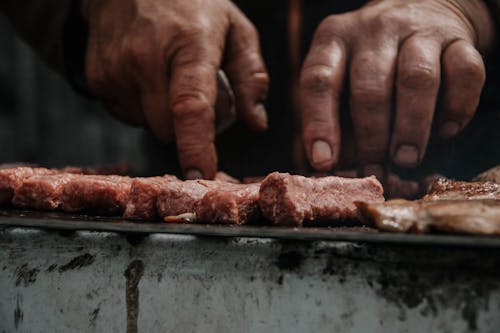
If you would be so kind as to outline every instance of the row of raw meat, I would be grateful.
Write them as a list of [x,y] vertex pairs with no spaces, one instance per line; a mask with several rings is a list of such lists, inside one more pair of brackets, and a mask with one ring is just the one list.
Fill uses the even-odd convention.
[[186,220],[197,222],[232,224],[244,224],[265,219],[276,224],[299,225],[306,221],[328,221],[353,220],[357,219],[356,201],[370,202],[375,203],[384,201],[382,186],[374,177],[351,179],[337,177],[309,178],[282,173],[272,173],[259,183],[237,184],[231,178],[221,175],[219,180],[204,180],[182,181],[173,176],[167,175],[161,177],[141,178],[132,178],[124,176],[93,174],[99,171],[75,168],[65,169],[52,169],[25,167],[0,167],[0,205],[13,205],[14,207],[47,210],[61,210],[66,212],[122,216],[127,219],[143,221],[161,219],[168,221],[179,221],[179,216]]

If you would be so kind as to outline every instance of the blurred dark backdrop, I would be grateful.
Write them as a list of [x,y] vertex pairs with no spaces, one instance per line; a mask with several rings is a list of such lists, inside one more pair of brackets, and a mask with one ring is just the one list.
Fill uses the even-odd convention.
[[[11,162],[27,162],[50,166],[77,165],[98,165],[124,163],[129,164],[136,174],[160,174],[165,172],[178,173],[175,148],[161,146],[142,130],[125,125],[115,120],[96,103],[88,100],[75,93],[64,80],[45,66],[24,42],[19,40],[4,17],[0,15],[0,163]],[[298,131],[292,110],[297,109],[290,95],[291,83],[294,77],[290,60],[287,30],[289,0],[262,1],[238,0],[238,4],[256,25],[261,33],[261,43],[265,60],[271,75],[271,85],[267,106],[269,113],[270,132],[257,135],[238,125],[224,133],[217,140],[221,168],[239,177],[265,174],[272,171],[297,171],[297,138],[293,135]],[[417,173],[399,169],[401,174],[409,178],[418,177],[422,174],[437,172],[456,178],[468,178],[478,172],[500,163],[500,76],[499,55],[495,54],[487,58],[488,80],[478,115],[466,132],[456,139],[451,141],[433,140],[425,164]],[[303,13],[302,55],[307,50],[313,33],[320,21],[330,14],[352,10],[363,4],[365,0],[347,1],[319,0],[315,1],[297,1],[301,2]]]
[[76,165],[100,165],[127,162],[140,171],[145,168],[144,155],[141,145],[142,130],[121,124],[110,117],[98,104],[87,100],[76,93],[72,89],[59,75],[51,71],[32,51],[27,45],[18,38],[5,17],[0,14],[0,163],[13,162],[28,162],[51,166]]

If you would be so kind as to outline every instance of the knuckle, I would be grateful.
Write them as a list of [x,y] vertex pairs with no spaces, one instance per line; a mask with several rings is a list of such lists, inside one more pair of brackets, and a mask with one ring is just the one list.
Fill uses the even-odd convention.
[[422,63],[415,64],[411,64],[403,67],[399,75],[398,82],[401,87],[414,90],[419,89],[428,89],[433,88],[437,86],[439,81],[439,70],[434,66],[430,64]]
[[342,38],[345,34],[348,29],[349,25],[349,20],[344,16],[349,14],[342,15],[333,15],[329,16],[322,21],[318,27],[315,33],[314,38],[315,43],[320,44],[329,44],[332,38]]
[[148,64],[151,63],[155,56],[155,53],[150,46],[149,42],[143,38],[138,38],[134,37],[125,39],[122,45],[121,52],[122,62],[133,68],[142,68]]
[[182,93],[178,95],[173,97],[171,102],[170,109],[174,119],[179,120],[191,120],[195,122],[205,120],[207,121],[214,120],[206,117],[210,117],[211,112],[209,112],[212,107],[204,95],[200,93],[190,93]]
[[303,136],[306,141],[311,141],[316,138],[320,138],[322,137],[326,138],[332,135],[334,131],[333,127],[327,122],[319,120],[312,120],[303,125]]
[[446,104],[445,110],[449,117],[459,120],[466,121],[472,118],[476,112],[477,105],[471,105],[471,103],[464,102],[461,98],[455,98],[450,100],[449,100],[447,106]]
[[398,25],[401,21],[410,22],[407,20],[405,20],[404,15],[399,9],[391,9],[374,16],[372,15],[369,19],[372,23],[372,27],[376,29],[384,29],[391,26]]
[[369,83],[361,81],[356,81],[351,84],[351,98],[355,101],[356,105],[362,106],[368,110],[376,110],[385,105],[389,102],[389,96],[388,92],[384,89],[384,85],[376,83]]
[[370,142],[363,142],[358,145],[358,153],[359,157],[363,159],[365,161],[375,162],[379,162],[383,161],[387,153],[387,147],[382,145],[376,145]]
[[306,67],[303,71],[301,76],[300,85],[302,89],[310,93],[317,94],[322,94],[328,92],[334,93],[334,71],[331,67],[323,65],[313,65],[315,66]]
[[467,57],[462,61],[457,64],[456,70],[464,81],[471,84],[476,85],[479,83],[484,83],[486,76],[484,64],[482,60],[477,57]]

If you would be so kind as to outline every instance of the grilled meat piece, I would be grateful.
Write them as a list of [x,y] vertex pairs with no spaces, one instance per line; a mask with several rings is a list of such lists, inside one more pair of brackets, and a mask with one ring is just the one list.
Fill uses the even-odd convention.
[[255,184],[235,185],[209,190],[197,204],[195,209],[198,220],[211,223],[232,224],[245,224],[256,220],[260,217],[259,200],[259,194],[260,184]]
[[61,201],[61,206],[64,212],[86,212],[97,213],[107,215],[122,215],[126,207],[131,189],[132,179],[124,176],[85,175],[79,175],[65,184],[63,188],[63,193]]
[[477,176],[473,179],[473,181],[480,182],[491,182],[500,184],[500,166],[497,166],[482,173]]
[[450,233],[490,235],[500,235],[500,200],[458,200],[418,201],[393,200],[383,203],[376,203],[356,202],[363,222],[385,231],[410,233],[425,233],[433,230]]
[[176,176],[166,175],[162,177],[138,178],[133,179],[129,199],[123,217],[128,219],[141,220],[153,220],[158,217],[156,202],[162,188],[172,182],[181,182]]
[[25,179],[21,185],[15,190],[15,194],[11,203],[16,207],[48,210],[56,210],[60,208],[64,185],[68,183],[71,180],[79,176],[74,174],[58,174],[33,176]]
[[264,216],[274,224],[289,225],[300,225],[305,221],[322,221],[326,220],[335,221],[357,219],[355,201],[378,202],[384,202],[382,185],[373,177],[355,179],[343,178],[334,176],[321,178],[309,178],[282,173],[272,173],[262,182],[260,190],[260,207]]
[[215,181],[199,180],[189,180],[182,182],[173,182],[161,187],[161,192],[158,197],[157,204],[158,215],[163,218],[170,216],[175,216],[187,213],[195,213],[196,205],[210,189],[215,189],[219,188],[220,183]]
[[193,213],[196,217],[194,220],[190,218],[190,222],[199,222],[233,224],[240,224],[247,223],[259,217],[259,207],[258,203],[259,193],[259,184],[236,184],[218,181],[197,180],[165,184],[162,188],[157,203],[158,214],[168,221],[176,221],[172,217],[188,213]]
[[12,167],[0,168],[0,206],[6,205],[10,205],[13,197],[17,188],[22,185],[23,181],[28,178],[33,176],[40,175],[46,175],[55,173],[55,171],[50,169],[42,168],[35,168],[22,166],[20,167]]
[[468,182],[451,180],[444,178],[440,178],[432,183],[427,194],[423,199],[427,201],[440,200],[465,200],[496,199],[500,199],[500,184],[489,182]]

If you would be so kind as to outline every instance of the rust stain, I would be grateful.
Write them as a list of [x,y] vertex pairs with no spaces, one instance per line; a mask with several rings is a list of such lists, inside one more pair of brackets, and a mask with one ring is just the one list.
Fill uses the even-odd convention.
[[52,272],[56,269],[58,265],[57,264],[53,264],[49,266],[46,271],[48,272]]
[[301,252],[297,251],[289,251],[285,252],[281,252],[275,265],[281,270],[290,271],[298,270],[301,266],[304,259],[304,255]]
[[144,263],[140,260],[136,260],[131,262],[125,271],[124,275],[126,279],[126,299],[127,321],[127,333],[138,333],[138,324],[139,302],[139,291],[138,287],[140,280],[143,275],[144,269]]
[[100,306],[99,306],[90,313],[90,325],[91,327],[95,327],[96,322],[100,311]]
[[26,287],[35,282],[36,280],[37,274],[38,274],[40,270],[36,268],[30,269],[29,269],[27,264],[22,265],[16,269],[15,274],[15,286],[17,287],[21,285],[25,286]]
[[19,295],[18,294],[17,300],[16,307],[14,311],[14,325],[16,330],[17,330],[19,325],[23,320],[24,315],[23,312],[20,307]]
[[64,265],[60,266],[59,271],[61,273],[62,273],[69,270],[79,269],[90,265],[95,261],[95,256],[94,256],[87,253],[73,258],[71,261]]

